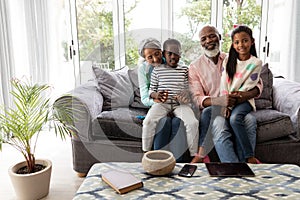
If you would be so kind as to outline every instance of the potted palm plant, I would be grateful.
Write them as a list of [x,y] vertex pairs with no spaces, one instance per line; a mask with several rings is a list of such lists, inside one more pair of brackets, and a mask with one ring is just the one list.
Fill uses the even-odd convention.
[[2,106],[0,113],[0,151],[2,148],[2,144],[6,143],[12,146],[24,156],[25,161],[10,167],[9,174],[17,196],[23,199],[39,199],[47,195],[49,191],[49,189],[52,165],[51,161],[44,159],[45,160],[35,158],[35,151],[38,137],[46,125],[53,127],[54,133],[64,139],[69,135],[72,134],[75,129],[70,123],[72,118],[71,111],[68,107],[61,104],[58,107],[51,103],[49,90],[50,86],[46,84],[32,84],[27,81],[22,81],[15,79],[11,81],[12,85],[13,107],[8,107]]

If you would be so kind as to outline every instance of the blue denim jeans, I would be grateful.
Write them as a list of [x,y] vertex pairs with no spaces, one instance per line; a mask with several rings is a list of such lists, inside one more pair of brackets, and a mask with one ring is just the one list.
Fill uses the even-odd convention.
[[183,122],[180,118],[174,117],[172,120],[172,129],[169,147],[170,147],[170,150],[173,154],[176,160],[176,162],[182,162],[184,161],[183,154],[187,151],[188,147],[187,142],[186,130]]
[[170,141],[171,134],[172,128],[172,118],[170,117],[165,117],[159,120],[156,130],[156,133],[154,137],[153,144],[153,150],[157,150],[162,149],[167,150],[169,149],[168,145]]
[[177,162],[181,162],[183,160],[183,156],[182,156],[187,149],[186,132],[184,125],[180,118],[174,117],[173,118],[169,117],[163,117],[159,122],[156,129],[156,132],[153,143],[153,150],[160,150],[158,149],[170,150],[173,154]]
[[240,150],[246,160],[248,158],[254,156],[254,149],[253,149],[248,136],[247,133],[245,125],[245,116],[252,111],[252,107],[248,101],[242,103],[235,106],[232,111],[229,120],[230,125],[233,131],[235,137],[235,141],[237,145],[235,149],[239,155]]
[[[205,148],[206,153],[209,153],[214,146],[212,138],[211,130],[212,124],[211,126],[211,122],[213,122],[212,117],[214,117],[220,113],[217,114],[217,113],[220,109],[215,109],[214,106],[210,106],[205,108],[204,108],[201,113],[201,115],[199,121],[199,142],[198,146],[200,147],[201,146]],[[216,112],[216,113],[212,113],[212,112]]]
[[[222,162],[245,162],[246,158],[239,142],[235,142],[235,136],[231,127],[228,120],[223,117],[219,115],[220,111],[220,106],[212,106],[204,109],[201,114],[199,130],[200,132],[199,146],[203,146],[208,153],[214,146],[221,161]],[[249,113],[245,116],[244,121],[246,131],[252,150],[254,151],[256,143],[256,131],[257,125],[255,117]],[[213,141],[213,144],[210,142]]]
[[211,115],[212,107],[210,106],[205,108],[204,108],[201,113],[199,121],[199,146],[203,146],[204,145],[204,141],[208,132],[208,130],[210,126],[211,119]]

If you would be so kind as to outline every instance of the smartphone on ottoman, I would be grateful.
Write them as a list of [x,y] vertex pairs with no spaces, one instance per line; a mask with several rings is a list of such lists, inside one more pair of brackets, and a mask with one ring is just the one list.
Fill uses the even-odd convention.
[[188,177],[192,177],[197,168],[197,167],[196,165],[186,164],[185,164],[178,174],[180,176]]

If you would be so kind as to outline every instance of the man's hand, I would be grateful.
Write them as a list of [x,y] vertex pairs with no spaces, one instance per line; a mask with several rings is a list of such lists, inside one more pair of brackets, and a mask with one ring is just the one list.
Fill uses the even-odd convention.
[[190,98],[190,94],[188,90],[185,90],[180,92],[175,96],[175,100],[179,102],[180,103],[185,104],[190,103],[191,99]]
[[230,107],[223,107],[222,111],[221,111],[223,115],[225,118],[229,118],[231,114],[232,108]]
[[217,105],[225,107],[233,107],[236,103],[236,96],[231,94],[227,94],[229,95],[226,95],[214,98],[213,100],[212,98],[212,105]]
[[152,99],[153,97],[154,102],[159,103],[163,103],[167,100],[168,96],[168,91],[160,91],[156,92],[152,92],[150,96],[151,96]]

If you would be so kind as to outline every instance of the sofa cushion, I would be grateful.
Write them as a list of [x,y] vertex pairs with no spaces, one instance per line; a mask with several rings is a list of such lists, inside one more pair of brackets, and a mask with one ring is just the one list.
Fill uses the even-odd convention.
[[258,99],[255,99],[256,110],[257,109],[268,109],[272,108],[272,104],[273,100],[272,96],[273,90],[273,75],[269,67],[267,62],[262,68],[261,74],[260,76],[263,82],[263,89],[262,93]]
[[299,83],[281,78],[274,78],[273,93],[273,105],[274,109],[279,110],[282,112],[289,114],[292,122],[299,138],[300,138],[300,87]]
[[250,112],[256,117],[257,121],[257,143],[260,143],[289,135],[294,133],[294,131],[292,123],[288,114],[283,113],[276,110],[269,109],[265,109],[263,110],[258,110],[255,112]]
[[97,118],[93,120],[93,139],[100,139],[123,140],[137,141],[141,141],[142,125],[142,120],[138,119],[137,116],[142,115],[146,115],[148,109],[132,108],[118,108],[111,111],[103,111]]
[[136,68],[128,70],[128,74],[130,78],[132,85],[134,93],[134,99],[132,104],[131,105],[132,107],[139,108],[147,108],[147,106],[143,106],[145,105],[141,102],[140,89],[139,90],[138,74],[138,67],[136,67]]
[[133,88],[129,77],[127,71],[128,71],[128,67],[124,67],[118,70],[112,71],[107,71],[103,69],[93,66],[93,71],[95,75],[96,79],[98,83],[98,88],[104,97],[103,110],[109,110],[121,107],[128,107],[133,101]]

